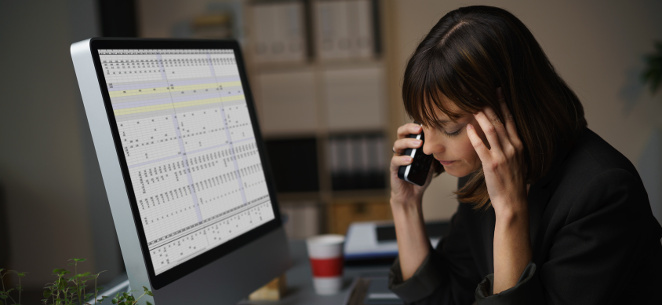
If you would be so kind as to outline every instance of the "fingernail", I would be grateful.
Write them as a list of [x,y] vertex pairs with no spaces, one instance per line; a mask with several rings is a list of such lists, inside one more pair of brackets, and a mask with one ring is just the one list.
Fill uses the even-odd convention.
[[473,128],[474,127],[470,124],[468,124],[466,128],[469,130],[472,130]]

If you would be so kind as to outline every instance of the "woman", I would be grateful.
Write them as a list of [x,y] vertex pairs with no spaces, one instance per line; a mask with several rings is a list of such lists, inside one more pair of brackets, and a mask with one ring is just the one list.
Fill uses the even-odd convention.
[[[662,302],[654,292],[662,286],[662,229],[651,213],[647,194],[635,169],[625,157],[587,128],[582,106],[577,97],[556,73],[537,42],[524,24],[507,11],[495,7],[473,6],[451,11],[438,22],[420,44],[408,62],[403,82],[403,98],[406,111],[419,124],[405,124],[398,129],[390,167],[392,192],[390,201],[396,228],[399,256],[391,271],[390,288],[406,302],[420,304],[559,304],[645,304]],[[451,223],[451,232],[433,250],[424,230],[421,204],[423,194],[432,178],[432,173],[423,187],[411,184],[397,178],[398,167],[412,163],[411,157],[401,155],[404,149],[422,147],[424,153],[435,156],[435,172],[444,172],[461,179],[457,193],[460,203]],[[406,136],[424,132],[425,143]]]

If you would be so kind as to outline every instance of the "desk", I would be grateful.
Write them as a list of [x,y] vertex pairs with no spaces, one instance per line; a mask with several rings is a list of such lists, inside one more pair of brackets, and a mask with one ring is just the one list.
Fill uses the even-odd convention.
[[390,266],[357,266],[345,267],[344,272],[344,283],[342,291],[338,294],[327,296],[318,295],[315,293],[312,281],[312,273],[309,261],[307,255],[305,241],[301,240],[290,241],[290,249],[293,266],[286,273],[287,290],[283,298],[278,301],[245,301],[238,303],[241,305],[256,304],[255,305],[307,304],[324,305],[341,305],[346,303],[350,295],[353,282],[360,277],[387,277]]
[[[344,283],[342,291],[338,294],[327,296],[318,295],[315,293],[312,281],[312,273],[304,240],[292,240],[290,244],[291,257],[293,266],[286,273],[287,291],[281,300],[277,301],[241,301],[237,305],[295,305],[299,304],[332,305],[341,305],[346,303],[350,296],[353,287],[352,286],[355,280],[361,277],[387,277],[390,266],[385,265],[377,266],[357,266],[345,267],[344,272]],[[119,291],[125,291],[128,287],[128,282],[126,273],[111,282],[107,287],[114,287],[112,293],[104,292],[100,295],[114,296]],[[110,304],[110,298],[104,302],[96,304]]]

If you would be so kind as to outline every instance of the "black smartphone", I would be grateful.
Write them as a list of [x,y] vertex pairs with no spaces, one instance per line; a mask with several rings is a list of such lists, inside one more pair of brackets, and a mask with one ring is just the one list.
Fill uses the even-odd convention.
[[[408,155],[413,158],[413,162],[409,165],[399,167],[398,173],[398,177],[403,180],[421,186],[425,184],[433,160],[433,156],[424,154],[422,146],[418,148],[409,148],[405,150],[403,155]],[[411,134],[406,137],[418,139],[424,141],[424,135],[422,131],[420,134]]]

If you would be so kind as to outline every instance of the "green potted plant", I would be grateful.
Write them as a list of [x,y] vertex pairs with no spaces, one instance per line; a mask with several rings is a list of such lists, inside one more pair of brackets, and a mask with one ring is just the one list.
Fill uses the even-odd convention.
[[649,85],[652,93],[655,94],[659,88],[662,81],[662,42],[655,42],[655,49],[654,53],[650,54],[645,57],[646,63],[646,67],[642,75],[642,79],[644,83]]
[[[78,273],[78,265],[86,260],[84,259],[71,259],[69,265],[74,267],[73,273],[66,269],[54,269],[52,272],[56,278],[55,282],[47,283],[44,289],[42,303],[46,305],[91,305],[109,298],[108,296],[98,296],[100,289],[97,285],[97,280],[102,272],[96,273],[85,272],[83,273]],[[21,278],[25,277],[25,273],[18,272],[11,270],[0,269],[0,305],[21,305],[21,294],[23,290],[21,286]],[[150,290],[143,286],[142,294],[136,297],[130,292],[117,293],[111,300],[112,304],[125,305],[132,305],[137,304],[140,299],[146,295],[153,296]],[[5,287],[5,277],[14,274],[18,279],[16,287]],[[89,283],[94,283],[89,290],[88,287]]]

